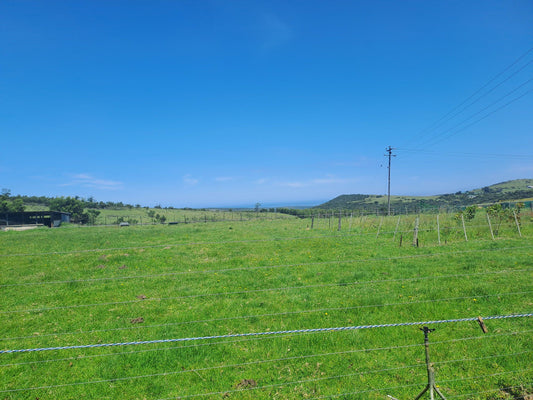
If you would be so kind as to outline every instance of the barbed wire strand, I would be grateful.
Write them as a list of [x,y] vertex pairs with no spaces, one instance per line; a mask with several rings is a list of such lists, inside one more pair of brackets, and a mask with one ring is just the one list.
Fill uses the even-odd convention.
[[[37,387],[21,388],[4,390],[0,390],[0,392],[9,392],[50,389],[55,388],[112,382],[149,378],[188,373],[198,373],[218,369],[244,367],[253,365],[305,359],[350,353],[351,352],[337,352],[330,353],[306,355],[266,360],[260,360],[249,362],[229,365],[225,365],[177,371],[172,371],[153,374],[124,377],[94,381],[78,382],[56,385],[52,385]],[[424,365],[422,362],[417,364],[398,367],[391,367],[377,370],[359,371],[352,374],[336,375],[338,376],[309,379],[298,381],[294,383],[285,383],[263,386],[258,388],[262,389],[274,386],[274,387],[283,385],[334,379],[385,372],[411,368],[418,368]],[[497,358],[520,355],[532,352],[531,350],[525,352],[513,353],[504,355],[490,356],[452,360],[440,363],[452,363],[470,361],[478,361],[482,359]],[[210,395],[219,393],[208,393]],[[200,394],[202,396],[207,394]]]
[[[320,399],[329,398],[344,397],[350,395],[366,393],[371,392],[380,392],[386,390],[393,390],[411,387],[416,386],[420,386],[420,384],[412,384],[408,385],[402,385],[393,387],[368,389],[369,390],[350,392],[346,392],[337,394],[321,396],[317,397],[309,398],[309,400],[316,400]],[[527,371],[531,371],[531,369],[524,370],[520,370],[510,371],[492,374],[476,376],[464,378],[460,378],[457,380],[470,380],[497,376],[519,372]],[[445,382],[440,380],[439,382]]]
[[[437,324],[473,321],[478,321],[478,317],[468,317],[466,318],[461,318],[440,320],[415,322],[408,322],[381,324],[338,327],[301,329],[293,330],[243,333],[183,338],[149,340],[112,343],[102,343],[83,345],[78,345],[38,348],[0,350],[0,354],[15,353],[64,350],[90,348],[138,345],[167,343],[218,339],[244,337],[264,336],[286,334],[297,334],[327,332],[350,331],[356,330],[407,326]],[[522,313],[516,314],[483,317],[484,320],[504,319],[530,317],[533,316],[533,313]]]
[[[243,290],[239,291],[207,293],[178,296],[129,300],[117,302],[109,302],[86,304],[46,307],[33,309],[11,310],[0,311],[0,314],[7,314],[33,312],[41,312],[57,310],[81,308],[117,305],[132,304],[144,302],[176,300],[206,297],[212,297],[236,295],[259,293],[264,292],[285,291],[317,288],[340,287],[397,282],[404,282],[433,279],[452,278],[462,278],[468,276],[477,276],[497,274],[514,273],[526,272],[533,269],[519,269],[515,270],[501,270],[484,272],[467,274],[437,275],[423,277],[407,278],[399,278],[383,280],[344,282],[338,282],[334,283],[296,286]],[[175,291],[188,289],[186,288],[181,288]]]
[[[252,362],[248,363],[244,363],[227,366],[223,365],[214,367],[208,367],[191,370],[185,370],[173,371],[151,374],[117,378],[93,381],[80,382],[76,382],[64,384],[35,387],[19,388],[14,389],[0,390],[0,393],[11,392],[35,390],[39,390],[81,385],[105,383],[112,382],[125,381],[137,379],[150,378],[174,375],[193,372],[197,373],[208,370],[227,368],[233,368],[237,367],[248,366],[251,364],[256,364],[259,362]],[[359,372],[352,374],[341,375],[333,377],[327,377],[304,380],[297,383],[309,382],[358,375],[376,373],[395,370],[419,367],[423,365],[421,364],[407,366],[395,367]],[[289,383],[279,383],[281,384],[276,384],[259,387],[257,388],[262,388],[274,386],[281,386]],[[261,363],[271,362],[268,360],[262,360]],[[213,395],[218,393],[209,393]]]
[[493,249],[494,248],[485,249],[467,250],[451,252],[407,255],[403,256],[383,257],[379,257],[360,259],[333,260],[325,261],[300,263],[282,264],[262,266],[213,269],[201,270],[181,271],[157,274],[152,274],[129,276],[95,278],[38,282],[29,282],[6,284],[0,285],[0,287],[23,286],[36,285],[59,284],[81,283],[119,280],[140,279],[154,278],[174,276],[190,274],[204,274],[249,271],[264,269],[291,268],[301,266],[326,265],[332,264],[353,263],[400,260],[407,259],[460,255],[473,253],[492,252],[523,250],[533,248],[533,244],[526,246],[516,246]]
[[[291,386],[304,383],[309,383],[321,381],[352,377],[355,376],[364,375],[365,371],[361,373],[348,374],[326,377],[301,380],[268,385],[259,386],[246,388],[247,391],[252,390],[260,390],[269,389],[282,386]],[[347,395],[359,394],[387,390],[404,388],[416,386],[421,386],[418,384],[410,384],[408,385],[401,385],[393,387],[383,388],[376,388],[347,393],[342,393],[311,398],[309,399],[318,399],[340,397],[344,397]],[[187,395],[174,397],[159,399],[157,400],[166,400],[208,396],[229,394],[238,392],[242,392],[242,389],[238,389],[234,390],[231,390],[219,392],[215,392]],[[478,379],[483,377],[487,377],[495,375],[499,375],[518,372],[516,371],[511,371],[496,374],[472,377],[470,378],[464,378],[465,380],[470,379]],[[375,371],[377,372],[383,372],[401,369],[410,368],[413,366],[408,366],[404,367],[399,367],[387,368],[380,370]],[[413,375],[412,377],[422,376],[425,374]]]
[[103,329],[99,329],[84,331],[79,330],[75,331],[23,336],[17,337],[8,337],[0,338],[0,341],[28,339],[37,339],[45,337],[70,335],[89,334],[118,331],[144,329],[165,327],[201,323],[205,323],[244,319],[273,317],[321,312],[343,311],[367,308],[374,308],[396,306],[431,303],[462,300],[519,295],[533,293],[533,291],[522,291],[520,292],[514,292],[500,293],[485,295],[477,295],[448,298],[421,300],[414,301],[411,299],[407,302],[402,302],[342,307],[334,307],[295,311],[238,316],[187,321],[183,321],[170,323],[146,325],[138,325],[130,327],[124,327]]

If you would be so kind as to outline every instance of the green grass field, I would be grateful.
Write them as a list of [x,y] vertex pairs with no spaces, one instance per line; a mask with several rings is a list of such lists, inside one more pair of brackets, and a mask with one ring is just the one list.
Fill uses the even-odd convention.
[[[521,238],[514,221],[502,221],[493,241],[485,215],[481,213],[463,227],[453,216],[422,216],[419,220],[419,247],[413,246],[415,216],[343,218],[340,232],[336,218],[311,219],[292,218],[171,225],[38,229],[21,232],[0,232],[1,308],[2,323],[0,350],[26,349],[191,338],[196,340],[131,345],[0,354],[0,399],[317,399],[328,398],[349,399],[414,399],[427,382],[421,325],[247,336],[237,334],[374,325],[533,313],[533,222],[528,214],[521,215]],[[489,333],[483,333],[476,321],[454,322],[427,325],[436,330],[430,334],[430,351],[439,387],[448,399],[524,399],[525,393],[533,393],[533,319],[529,317],[485,320]]]
[[202,211],[194,210],[172,209],[153,209],[147,210],[143,208],[123,208],[119,209],[100,209],[100,213],[94,222],[97,225],[108,225],[115,224],[122,219],[125,221],[131,221],[135,224],[152,224],[157,223],[156,219],[148,215],[149,210],[166,218],[166,223],[172,222],[181,223],[189,223],[223,221],[233,221],[265,219],[274,219],[287,218],[287,215],[278,213],[259,213],[247,210],[224,211],[220,210],[208,210]]

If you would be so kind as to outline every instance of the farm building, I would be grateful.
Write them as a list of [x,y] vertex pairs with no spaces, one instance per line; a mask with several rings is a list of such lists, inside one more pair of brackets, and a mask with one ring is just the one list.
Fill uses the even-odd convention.
[[0,213],[0,226],[25,225],[42,225],[50,227],[58,227],[63,222],[70,222],[70,213],[55,211],[32,211],[28,212],[6,212]]

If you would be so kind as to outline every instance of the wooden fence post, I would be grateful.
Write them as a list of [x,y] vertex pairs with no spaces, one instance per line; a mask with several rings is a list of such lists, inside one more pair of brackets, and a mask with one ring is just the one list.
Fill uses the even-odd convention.
[[519,224],[517,216],[515,210],[513,210],[513,213],[514,217],[518,232],[520,237],[522,237],[520,228],[520,224]]
[[398,216],[398,218],[394,234],[393,239],[394,242],[395,238],[395,237],[397,233],[399,227],[400,219],[402,217]]
[[413,238],[413,246],[419,247],[418,246],[418,239],[419,221],[419,217],[417,217],[415,221],[414,233]]
[[468,239],[465,226],[464,217],[463,213],[461,213],[461,217],[462,223],[465,239],[465,241],[468,241]]
[[437,214],[437,224],[438,240],[438,244],[441,245],[440,230],[439,214]]
[[341,231],[341,225],[342,213],[343,212],[339,211],[338,229],[338,231]]
[[380,219],[380,221],[377,232],[376,237],[377,239],[379,236],[379,235],[381,228],[383,220],[383,215]]
[[489,213],[487,212],[486,214],[487,218],[490,231],[492,239],[493,240],[495,240],[493,231],[490,219]]

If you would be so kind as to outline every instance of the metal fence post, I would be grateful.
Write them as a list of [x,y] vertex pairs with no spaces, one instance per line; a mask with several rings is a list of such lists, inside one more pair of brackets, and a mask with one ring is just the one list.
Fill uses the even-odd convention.
[[431,329],[425,326],[419,329],[424,332],[424,340],[426,360],[428,377],[428,383],[421,393],[414,399],[417,400],[421,398],[423,394],[429,390],[431,400],[435,399],[434,398],[434,391],[441,397],[439,398],[446,400],[444,396],[439,390],[436,385],[435,376],[433,365],[430,361],[429,352],[429,343],[428,334],[436,329]]

